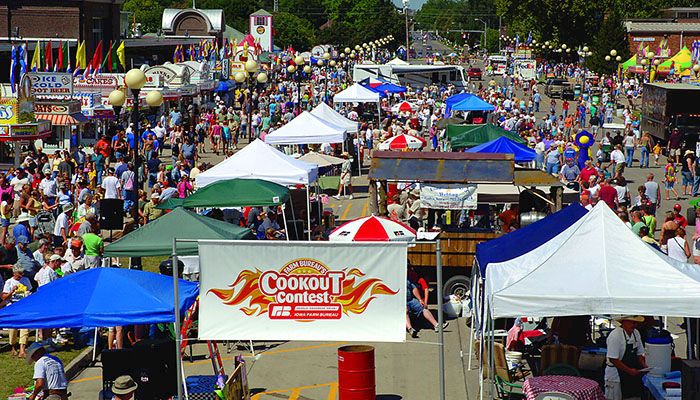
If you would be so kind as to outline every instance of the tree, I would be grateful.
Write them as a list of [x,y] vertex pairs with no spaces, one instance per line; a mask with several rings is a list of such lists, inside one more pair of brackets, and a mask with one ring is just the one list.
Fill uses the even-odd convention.
[[601,25],[594,39],[591,47],[593,54],[587,61],[587,67],[592,70],[601,73],[613,73],[616,69],[618,64],[613,56],[611,61],[606,61],[605,56],[609,55],[609,52],[614,49],[621,58],[623,62],[627,60],[630,55],[626,32],[619,14],[614,13],[607,16]]
[[131,22],[135,21],[141,24],[141,28],[143,33],[156,32],[161,26],[163,10],[168,7],[174,4],[175,0],[126,0],[123,5],[123,9],[132,13]]
[[287,12],[279,12],[274,15],[274,25],[276,33],[275,41],[279,47],[284,48],[291,46],[298,50],[306,50],[311,48],[316,42],[316,30],[310,21]]

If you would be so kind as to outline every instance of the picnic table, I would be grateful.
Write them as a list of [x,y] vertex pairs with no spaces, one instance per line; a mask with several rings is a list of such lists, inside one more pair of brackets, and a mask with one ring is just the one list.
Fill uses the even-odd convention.
[[548,375],[544,376],[532,377],[523,382],[523,392],[528,400],[535,400],[539,394],[550,392],[564,393],[569,395],[578,400],[605,400],[604,394],[598,383],[592,380],[580,377],[555,375]]

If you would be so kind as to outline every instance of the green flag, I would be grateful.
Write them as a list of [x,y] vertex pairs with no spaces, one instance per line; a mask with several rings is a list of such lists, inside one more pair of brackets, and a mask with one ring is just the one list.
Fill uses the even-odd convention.
[[100,69],[103,73],[107,71],[108,68],[111,73],[111,65],[109,62],[112,53],[113,43],[114,42],[110,41],[110,46],[107,52],[107,56],[103,58],[102,65],[101,63]]
[[115,44],[111,47],[110,52],[110,62],[111,60],[110,72],[118,72],[119,59],[118,54],[118,47],[115,42]]

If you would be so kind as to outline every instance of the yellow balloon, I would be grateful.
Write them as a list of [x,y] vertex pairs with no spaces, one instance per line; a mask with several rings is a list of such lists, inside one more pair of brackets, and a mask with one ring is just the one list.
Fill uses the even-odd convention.
[[579,140],[580,143],[585,145],[586,144],[589,142],[590,138],[587,136],[582,136]]

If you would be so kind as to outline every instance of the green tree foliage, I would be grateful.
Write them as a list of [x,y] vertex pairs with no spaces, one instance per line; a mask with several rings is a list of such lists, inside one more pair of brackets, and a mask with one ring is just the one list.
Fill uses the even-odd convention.
[[301,50],[309,49],[315,44],[316,30],[309,20],[300,17],[287,12],[278,12],[274,17],[274,26],[277,33],[275,40],[278,46],[282,46],[285,48],[291,45],[294,49]]
[[472,45],[482,42],[483,34],[478,32],[460,32],[463,31],[480,31],[484,29],[483,23],[476,20],[477,18],[487,23],[487,45],[491,51],[498,51],[498,25],[499,21],[496,15],[496,8],[493,0],[482,1],[474,0],[428,0],[416,14],[415,18],[418,29],[436,31],[445,37],[457,43],[465,43]]
[[[290,45],[299,50],[308,50],[313,46],[319,44],[333,44],[345,46],[352,46],[392,34],[396,37],[403,37],[404,17],[390,0],[279,0],[279,11],[274,15],[275,44],[283,48]],[[273,0],[197,0],[197,7],[201,9],[223,9],[227,24],[243,32],[247,32],[249,27],[249,15],[261,8],[273,12]],[[160,27],[163,9],[167,7],[191,7],[191,0],[125,0],[124,9],[133,12],[137,22],[141,23],[145,32],[155,32]]]
[[161,26],[163,9],[175,5],[177,2],[173,0],[126,0],[123,5],[123,10],[131,12],[130,23],[133,23],[134,19],[137,23],[141,23],[142,30],[144,33],[151,32],[156,32]]
[[626,33],[622,23],[621,17],[617,14],[609,14],[602,23],[593,41],[591,48],[594,49],[593,54],[587,61],[587,67],[592,70],[602,73],[611,73],[615,71],[618,63],[613,60],[609,61],[605,61],[605,56],[609,54],[610,50],[616,50],[622,61],[626,61],[630,56],[628,43],[626,37]]

